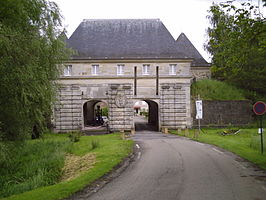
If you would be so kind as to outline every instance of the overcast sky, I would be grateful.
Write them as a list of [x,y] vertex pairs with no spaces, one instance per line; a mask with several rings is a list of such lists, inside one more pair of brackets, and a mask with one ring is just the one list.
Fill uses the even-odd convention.
[[[66,27],[68,37],[72,36],[71,35],[82,21],[84,19],[132,19],[155,18],[160,18],[175,40],[182,32],[185,33],[190,40],[206,60],[210,61],[209,55],[204,50],[203,46],[207,39],[206,34],[206,30],[209,25],[207,17],[208,13],[208,10],[212,4],[213,0],[52,0],[59,5],[61,12],[64,17],[64,24]],[[227,0],[215,0],[215,2],[223,2]],[[253,1],[257,3],[257,0]]]

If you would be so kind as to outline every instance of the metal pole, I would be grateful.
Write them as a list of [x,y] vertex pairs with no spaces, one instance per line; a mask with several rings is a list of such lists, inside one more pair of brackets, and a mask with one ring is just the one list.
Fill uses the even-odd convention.
[[198,119],[198,124],[199,134],[200,132],[200,119]]
[[263,116],[260,116],[260,127],[261,141],[261,152],[263,155],[263,134],[262,121]]
[[[198,124],[199,134],[200,132],[200,119],[198,119]],[[198,100],[200,100],[200,94],[198,94]]]

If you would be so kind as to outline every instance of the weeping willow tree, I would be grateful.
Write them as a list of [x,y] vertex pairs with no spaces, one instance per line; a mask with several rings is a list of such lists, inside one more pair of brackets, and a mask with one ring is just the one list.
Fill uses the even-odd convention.
[[0,96],[0,140],[21,140],[32,136],[37,137],[41,134],[46,127],[47,120],[51,114],[51,107],[54,100],[56,88],[55,81],[58,77],[60,69],[56,66],[66,59],[68,54],[63,41],[60,37],[62,33],[61,17],[58,6],[55,3],[44,0],[0,0]]

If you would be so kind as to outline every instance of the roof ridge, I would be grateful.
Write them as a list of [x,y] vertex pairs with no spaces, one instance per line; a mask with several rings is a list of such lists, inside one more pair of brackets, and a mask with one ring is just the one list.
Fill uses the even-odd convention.
[[193,64],[208,64],[208,63],[204,58],[193,44],[186,35],[185,33],[181,32],[181,33],[176,40],[176,44],[180,50],[180,48],[184,49],[188,56],[195,58]]
[[133,20],[148,20],[153,21],[151,20],[156,21],[154,20],[159,21],[161,22],[162,21],[158,18],[119,18],[107,19],[101,18],[103,19],[98,18],[96,19],[83,19],[82,22],[86,22],[97,21],[113,21],[118,20],[122,21]]

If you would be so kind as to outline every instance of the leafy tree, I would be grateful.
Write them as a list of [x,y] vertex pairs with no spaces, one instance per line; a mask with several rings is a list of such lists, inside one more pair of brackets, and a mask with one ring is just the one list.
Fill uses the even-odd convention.
[[207,30],[209,39],[205,46],[208,51],[213,55],[212,60],[213,65],[212,68],[213,76],[217,79],[226,81],[246,90],[249,98],[253,99],[266,94],[266,65],[265,61],[266,55],[266,22],[264,17],[259,12],[259,8],[248,2],[242,3],[240,8],[234,7],[234,1],[223,3],[213,4],[210,9],[208,17],[212,26]]
[[31,136],[37,137],[43,131],[46,126],[47,119],[51,114],[51,108],[55,95],[56,85],[54,80],[56,80],[60,71],[56,64],[61,63],[63,59],[67,58],[67,52],[63,40],[59,37],[62,32],[61,17],[58,7],[55,3],[44,0],[1,0],[0,5],[0,98],[0,138],[5,139],[18,140],[27,138]]

